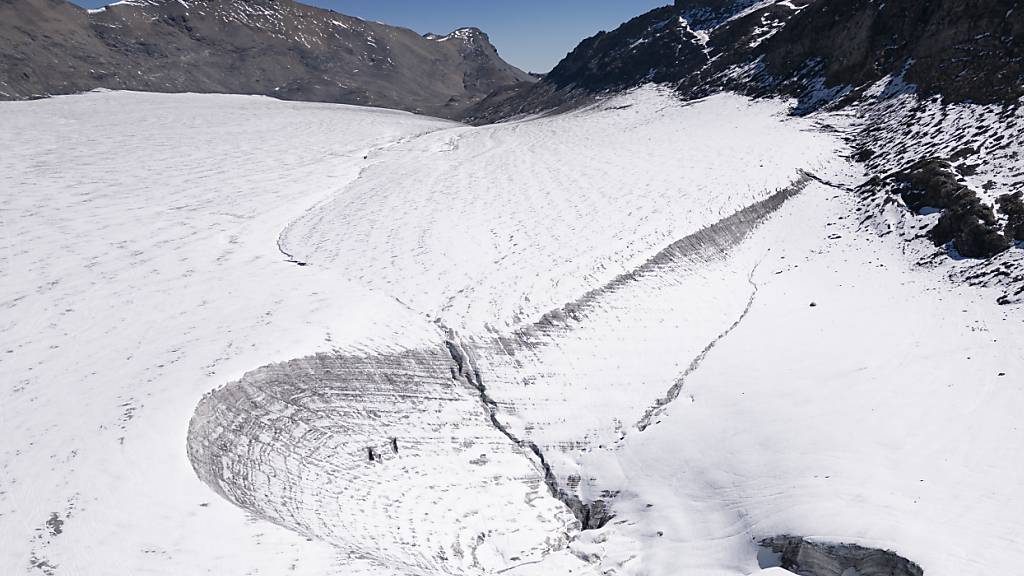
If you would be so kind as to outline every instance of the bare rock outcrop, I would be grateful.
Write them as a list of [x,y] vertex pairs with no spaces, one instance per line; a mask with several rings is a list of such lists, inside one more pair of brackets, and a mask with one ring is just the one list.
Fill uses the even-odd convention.
[[761,544],[781,556],[782,567],[803,576],[923,576],[923,570],[913,562],[890,551],[867,548],[850,544],[833,544],[817,542],[794,536],[779,536],[763,540]]

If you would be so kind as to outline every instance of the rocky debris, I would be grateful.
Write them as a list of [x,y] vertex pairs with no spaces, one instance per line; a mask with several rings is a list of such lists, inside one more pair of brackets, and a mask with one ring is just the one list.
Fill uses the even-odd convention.
[[959,181],[948,162],[940,159],[931,158],[924,159],[893,175],[893,180],[897,186],[897,190],[907,207],[917,214],[929,208],[942,209],[952,208],[963,201],[963,192],[968,191],[965,185]]
[[915,0],[892,0],[884,2],[869,0],[816,0],[791,18],[778,34],[767,40],[759,56],[763,56],[767,73],[777,78],[787,78],[810,62],[818,62],[824,87],[846,86],[863,87],[888,76],[900,76],[923,96],[940,94],[949,102],[1013,102],[1024,93],[1021,60],[1024,17],[1013,0],[941,0],[930,2]]
[[503,61],[485,33],[475,28],[461,29],[447,36],[427,38],[407,29],[366,21],[288,0],[206,0],[198,3],[173,0],[129,0],[88,12],[63,0],[0,0],[0,99],[18,99],[107,88],[143,91],[258,94],[286,99],[379,106],[453,117],[488,94],[511,84],[531,84],[535,78]]
[[44,558],[40,558],[34,554],[29,558],[29,567],[34,570],[37,570],[46,576],[53,576],[59,566]]
[[957,195],[957,203],[943,212],[937,224],[929,233],[929,237],[938,247],[951,242],[961,256],[972,258],[990,258],[1008,249],[1010,245],[1005,236],[1000,233],[996,227],[998,223],[991,208],[982,204],[976,195],[970,195],[969,190]]
[[598,95],[613,91],[622,90],[648,82],[676,82],[709,63],[702,26],[710,26],[725,20],[736,11],[752,4],[753,0],[694,0],[692,8],[669,6],[656,9],[632,19],[612,31],[604,31],[584,40],[537,83],[518,86],[513,90],[493,94],[467,110],[463,119],[474,124],[485,124],[526,114],[555,113],[588,104]]
[[[521,114],[560,110],[585,104],[595,95],[627,89],[648,82],[674,84],[682,96],[689,98],[702,97],[723,89],[761,95],[781,91],[782,80],[764,75],[760,51],[765,40],[780,30],[787,20],[803,8],[809,0],[769,3],[752,0],[691,0],[656,9],[632,19],[614,30],[600,33],[583,41],[538,83],[500,100],[485,100],[467,111],[467,118],[475,123],[491,122]],[[761,73],[756,77],[735,72],[746,66],[754,66]]]
[[51,536],[57,536],[63,533],[63,529],[64,521],[57,512],[53,512],[46,522],[46,526]]
[[[622,420],[636,418],[642,431],[652,416],[678,398],[685,374],[668,389],[651,390],[643,377],[626,378],[616,383],[620,388],[616,394],[594,394],[592,379],[584,368],[565,363],[564,346],[576,350],[581,342],[607,344],[607,338],[619,340],[619,347],[657,356],[658,347],[666,344],[677,353],[678,342],[650,341],[636,336],[644,331],[638,326],[609,332],[599,318],[610,313],[618,326],[655,319],[659,322],[672,322],[673,314],[686,316],[690,311],[677,303],[692,293],[693,285],[687,283],[695,269],[706,269],[709,264],[723,258],[787,202],[814,181],[810,175],[802,174],[789,186],[670,245],[631,272],[619,276],[511,334],[476,335],[459,345],[457,357],[472,356],[472,377],[487,384],[485,403],[491,406],[492,418],[510,438],[532,450],[541,461],[550,490],[572,510],[584,530],[604,527],[614,516],[615,491],[602,490],[600,478],[585,477],[576,464],[581,455],[599,448],[610,439],[621,439],[625,431]],[[711,343],[697,356],[686,373],[692,372],[715,343],[739,324],[734,318],[721,333],[709,336]],[[629,294],[633,291],[657,290],[665,297],[649,301],[653,309],[643,307]],[[750,309],[751,297],[742,310],[740,320]],[[592,330],[602,335],[594,338]]]
[[712,61],[717,43],[729,44],[738,49],[743,46],[744,34],[736,31],[718,38],[715,31],[726,25],[731,17],[756,4],[756,0],[695,0],[656,9],[632,19],[614,30],[601,32],[584,40],[539,82],[529,86],[521,86],[513,92],[493,95],[467,110],[463,119],[471,123],[482,124],[511,118],[517,115],[558,112],[588,104],[597,95],[626,89],[648,82],[677,83],[706,69]]
[[781,556],[781,564],[783,568],[803,576],[847,576],[854,574],[861,576],[923,576],[924,572],[919,566],[909,560],[889,551],[867,548],[850,544],[834,544],[822,543],[795,536],[778,536],[763,540],[760,544]]
[[665,82],[675,80],[708,60],[701,47],[699,38],[679,16],[676,7],[664,7],[630,20],[612,32],[602,32],[582,42],[546,76],[544,82],[561,89],[571,86],[590,91],[614,90],[630,87],[645,82]]
[[[919,215],[934,211],[942,211],[938,221],[927,235],[936,246],[943,246],[951,242],[960,255],[970,258],[989,258],[1010,248],[1010,241],[1003,235],[993,209],[982,202],[978,195],[960,180],[948,161],[927,157],[892,175],[888,179],[894,193],[898,194],[908,209]],[[872,185],[878,186],[883,181],[875,180]]]
[[[1004,293],[996,299],[1003,304],[1020,302],[1024,291],[1024,251],[1018,249],[1002,250],[1013,243],[1014,202],[1010,198],[1024,190],[1024,168],[1019,153],[1024,145],[1024,109],[1018,104],[982,105],[967,103],[948,103],[937,97],[926,99],[907,93],[892,97],[884,97],[890,83],[900,83],[899,78],[878,83],[866,96],[841,111],[822,114],[822,118],[856,118],[846,136],[853,150],[870,149],[873,153],[863,163],[868,182],[860,188],[861,222],[883,236],[892,234],[911,245],[905,249],[919,264],[930,267],[942,267],[953,282],[992,288]],[[925,205],[942,201],[924,196],[928,188],[918,187],[917,193],[908,194],[907,200],[920,202],[926,214],[910,209],[896,188],[892,176],[918,164],[926,168],[927,160],[932,164],[921,176],[932,174],[933,190],[955,191],[965,186],[980,199],[982,207],[978,208],[966,193],[966,210],[959,211],[964,220],[983,223],[984,229],[976,228],[975,257],[952,264],[951,257],[964,254],[950,244],[936,246],[929,232],[941,217],[939,207]],[[1010,196],[1000,205],[999,197]],[[963,229],[962,224],[949,227]]]
[[1015,241],[1024,241],[1024,193],[1020,192],[1010,194],[1005,194],[997,198],[998,211],[1005,216],[1007,220],[1004,233],[1006,237]]
[[[1024,274],[1019,272],[1022,255],[1009,249],[1024,236],[1024,209],[1014,195],[1024,192],[1024,172],[1020,162],[1024,85],[1024,14],[1015,1],[899,0],[880,2],[869,0],[679,0],[672,6],[654,10],[584,41],[539,83],[484,100],[466,111],[472,123],[490,122],[520,115],[559,111],[588,104],[595,98],[651,81],[673,86],[682,99],[695,99],[726,90],[757,97],[795,97],[794,114],[835,113],[853,150],[852,159],[862,164],[866,172],[863,219],[882,234],[894,233],[911,243],[922,239],[942,250],[913,248],[934,264],[934,255],[975,260],[950,272],[951,279],[1004,289],[1000,303],[1018,302],[1024,294]],[[909,212],[895,217],[888,211],[902,199]],[[937,218],[920,212],[942,212]]]

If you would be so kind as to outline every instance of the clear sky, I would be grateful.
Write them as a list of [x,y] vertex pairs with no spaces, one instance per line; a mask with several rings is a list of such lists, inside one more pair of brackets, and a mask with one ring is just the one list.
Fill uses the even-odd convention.
[[[333,9],[344,14],[411,28],[419,32],[447,33],[460,27],[475,26],[487,32],[501,54],[509,62],[528,71],[547,72],[582,39],[602,30],[611,30],[626,20],[659,6],[670,4],[672,0],[302,0],[306,3]],[[72,0],[90,9],[110,3],[115,0]]]

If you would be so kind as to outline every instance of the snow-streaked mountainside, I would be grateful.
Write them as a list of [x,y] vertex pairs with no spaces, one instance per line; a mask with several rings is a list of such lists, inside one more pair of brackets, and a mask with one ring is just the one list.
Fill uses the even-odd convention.
[[[729,91],[762,98],[795,98],[790,114],[830,113],[846,126],[842,137],[853,149],[853,158],[865,168],[864,178],[855,184],[860,190],[866,217],[884,233],[898,233],[910,242],[924,262],[942,265],[947,257],[976,259],[969,268],[950,271],[966,282],[1003,287],[1002,302],[1018,302],[1024,293],[1019,251],[1011,250],[1024,239],[1024,184],[1019,161],[1024,83],[1020,52],[1024,43],[1024,16],[1016,0],[981,2],[898,0],[677,0],[673,5],[659,8],[585,40],[536,85],[496,91],[466,113],[469,121],[480,123],[572,110],[613,94],[655,81],[687,101]],[[929,239],[936,249],[921,248],[920,238]]]
[[[3,174],[0,309],[0,566],[5,574],[619,575],[915,575],[1014,574],[1019,566],[1024,403],[1024,313],[1019,304],[1021,248],[1010,243],[993,258],[964,258],[957,247],[989,246],[987,231],[960,225],[1019,185],[1020,119],[1001,106],[929,102],[887,77],[859,105],[793,116],[799,99],[760,99],[727,93],[682,102],[671,89],[646,84],[570,111],[476,128],[399,112],[238,96],[95,93],[0,105]],[[953,160],[902,172],[919,153]],[[954,236],[936,247],[934,228]],[[1011,211],[990,225],[1010,227]]]
[[585,39],[538,84],[523,90],[496,92],[467,115],[480,122],[571,105],[596,93],[617,91],[650,82],[670,84],[684,97],[701,97],[725,89],[758,96],[782,95],[800,98],[799,113],[829,105],[842,106],[854,101],[875,83],[887,77],[899,77],[922,97],[941,96],[951,102],[1010,104],[1024,95],[1024,69],[1021,64],[1024,44],[1024,16],[1016,0],[756,0],[675,0],[674,4],[639,15],[615,29]]
[[173,92],[260,94],[284,99],[378,106],[451,117],[496,89],[508,85],[531,84],[533,77],[503,61],[485,33],[475,28],[462,28],[445,37],[451,41],[437,42],[408,29],[371,22],[289,0],[123,0],[95,10],[85,10],[65,0],[0,0],[0,100],[24,99],[56,94],[69,94],[97,88]]

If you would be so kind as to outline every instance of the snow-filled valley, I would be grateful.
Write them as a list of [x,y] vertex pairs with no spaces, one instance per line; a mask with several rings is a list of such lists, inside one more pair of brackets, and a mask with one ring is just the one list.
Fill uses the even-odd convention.
[[284,102],[258,97],[99,92],[32,102],[0,103],[0,203],[0,569],[5,574],[459,574],[782,575],[764,541],[782,536],[889,551],[916,564],[900,574],[1013,574],[1024,546],[1020,410],[1024,405],[1024,314],[1018,305],[998,305],[999,288],[956,283],[947,268],[973,265],[951,259],[944,268],[919,266],[905,239],[863,223],[862,166],[851,162],[841,114],[788,115],[792,102],[724,94],[686,103],[650,85],[575,111],[480,127],[378,109]]

